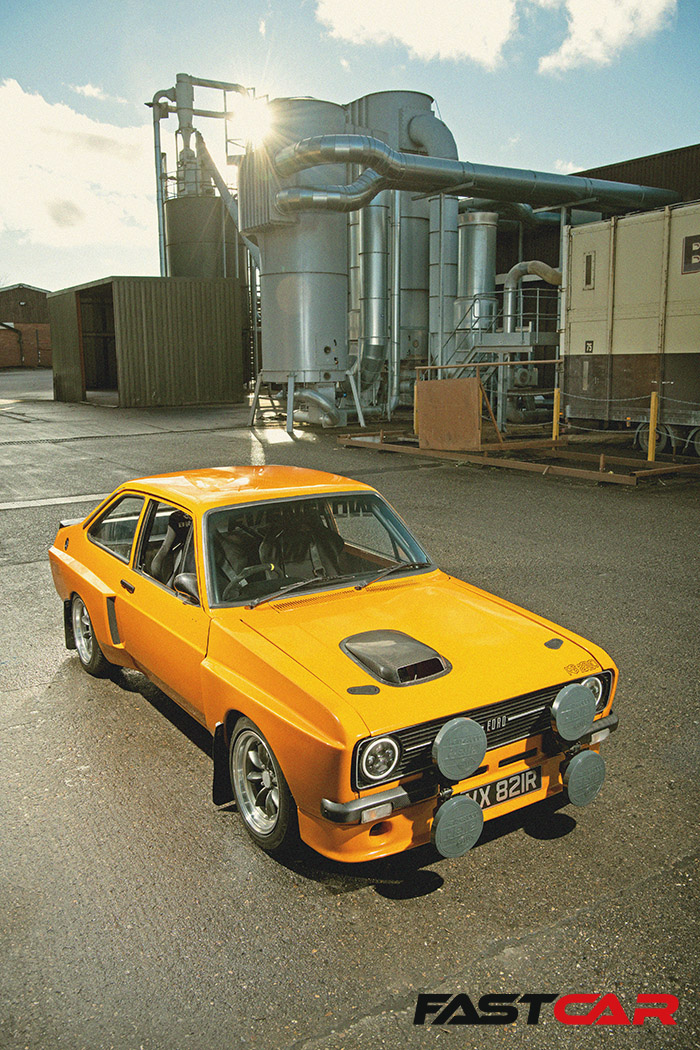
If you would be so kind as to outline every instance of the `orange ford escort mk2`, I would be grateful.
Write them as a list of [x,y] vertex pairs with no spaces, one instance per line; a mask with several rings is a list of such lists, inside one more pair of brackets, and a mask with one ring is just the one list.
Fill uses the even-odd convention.
[[235,801],[248,834],[269,853],[288,849],[299,837],[319,853],[342,861],[365,861],[431,842],[443,856],[462,856],[477,842],[485,821],[565,792],[573,805],[586,805],[598,795],[606,770],[599,746],[618,725],[612,707],[618,671],[606,652],[570,632],[439,570],[386,501],[373,488],[337,475],[290,467],[268,466],[204,469],[135,480],[121,486],[82,522],[62,522],[49,555],[56,588],[63,602],[66,643],[91,675],[104,675],[112,665],[138,669],[214,734],[214,802]]

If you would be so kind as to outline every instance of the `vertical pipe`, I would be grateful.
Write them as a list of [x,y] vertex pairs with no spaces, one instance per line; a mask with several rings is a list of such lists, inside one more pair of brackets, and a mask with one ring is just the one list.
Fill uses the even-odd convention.
[[401,261],[401,204],[399,191],[392,191],[391,196],[391,337],[389,361],[389,375],[387,413],[389,420],[400,399],[400,369],[401,363],[400,340]]
[[610,418],[610,408],[612,396],[613,356],[613,339],[615,300],[616,246],[617,238],[617,217],[613,216],[610,221],[608,276],[607,327],[607,341],[606,345],[607,357],[606,397],[605,416],[607,422]]
[[453,327],[454,304],[457,291],[457,253],[458,197],[440,195],[430,199],[429,252],[429,358],[433,364],[445,364],[445,315],[450,318],[450,332]]
[[560,401],[561,391],[558,385],[554,390],[553,412],[552,429],[552,439],[556,441],[559,439],[560,433]]
[[443,366],[444,362],[444,197],[440,194],[439,201],[439,248],[438,271],[438,289],[439,317],[438,364]]
[[669,267],[670,230],[671,222],[671,209],[667,206],[664,210],[663,243],[662,250],[662,271],[659,304],[657,350],[659,355],[657,372],[658,380],[658,393],[662,398],[665,369],[666,320],[668,291]]
[[152,107],[153,111],[154,137],[156,180],[156,195],[158,226],[160,272],[161,277],[167,276],[167,265],[165,239],[165,226],[163,180],[163,161],[161,149],[160,122],[160,106],[155,102]]
[[465,212],[459,218],[460,238],[457,291],[458,298],[465,300],[463,308],[469,310],[472,329],[487,330],[491,329],[496,308],[495,289],[496,263],[496,246],[498,215],[492,212]]
[[652,391],[650,401],[650,411],[647,460],[654,463],[656,452],[656,433],[658,421],[658,416],[659,396],[658,391]]
[[360,211],[361,340],[361,380],[364,385],[371,385],[377,378],[386,359],[388,342],[387,306],[388,262],[388,192],[377,195],[373,202]]
[[560,210],[560,239],[559,268],[562,274],[559,303],[558,331],[561,335],[565,322],[563,305],[565,300],[568,282],[568,225],[569,209],[563,206]]

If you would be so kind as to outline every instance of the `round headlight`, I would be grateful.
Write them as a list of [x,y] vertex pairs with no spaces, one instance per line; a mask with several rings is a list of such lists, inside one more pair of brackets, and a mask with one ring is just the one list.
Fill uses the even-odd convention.
[[586,679],[581,683],[592,692],[596,701],[596,713],[600,713],[605,707],[603,684],[600,678],[596,677],[590,677]]
[[374,781],[385,779],[397,765],[399,757],[399,747],[396,741],[390,737],[382,737],[371,742],[364,750],[361,757],[360,766],[362,774],[367,780]]

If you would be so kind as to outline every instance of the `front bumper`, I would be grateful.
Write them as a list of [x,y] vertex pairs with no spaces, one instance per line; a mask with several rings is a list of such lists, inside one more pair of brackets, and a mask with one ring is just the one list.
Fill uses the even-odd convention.
[[[424,776],[417,780],[408,782],[343,803],[334,802],[325,798],[321,800],[321,816],[335,825],[365,825],[389,818],[392,814],[436,797],[438,790],[437,776]],[[519,805],[526,805],[563,790],[563,783],[560,777],[551,775],[558,770],[557,764],[552,765],[553,756],[561,760],[580,748],[596,747],[618,728],[619,718],[612,711],[609,715],[596,721],[591,732],[587,734],[573,747],[561,748],[557,756],[548,755],[533,759],[533,764],[543,764],[543,759],[551,770],[546,791],[520,796]],[[494,770],[488,772],[455,786],[455,793],[470,790],[494,778]],[[501,815],[505,812],[502,806],[496,806],[488,814],[488,818]],[[512,766],[513,773],[519,767]]]

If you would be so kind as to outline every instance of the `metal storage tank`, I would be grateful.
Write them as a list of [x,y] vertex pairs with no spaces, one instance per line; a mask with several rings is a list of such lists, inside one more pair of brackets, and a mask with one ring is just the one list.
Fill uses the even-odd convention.
[[[343,381],[348,367],[348,322],[347,223],[345,215],[326,212],[302,212],[289,219],[274,209],[274,192],[289,182],[272,173],[267,157],[287,145],[312,135],[342,133],[345,129],[345,111],[341,105],[307,98],[284,98],[271,101],[272,131],[263,150],[248,153],[241,167],[241,232],[254,235],[261,248],[262,266],[260,278],[262,315],[264,319],[262,345],[264,379],[283,383],[292,372],[298,384],[328,385],[328,397],[333,398],[335,383]],[[345,165],[329,165],[293,176],[293,185],[342,184],[345,180]]]
[[240,267],[240,242],[237,231],[221,197],[210,195],[185,195],[165,200],[165,221],[166,249],[168,264],[168,275],[172,277],[235,278],[246,271]]
[[[429,322],[429,200],[415,200],[414,193],[398,192],[398,217],[393,214],[390,190],[378,195],[369,207],[349,217],[351,231],[355,223],[373,230],[365,234],[365,243],[372,236],[377,254],[375,267],[369,269],[356,262],[360,287],[366,286],[360,293],[360,314],[365,317],[359,328],[360,336],[370,348],[368,357],[376,357],[380,368],[386,357],[391,326],[389,316],[389,287],[398,271],[400,286],[399,313],[401,330],[392,334],[392,338],[398,341],[401,361],[427,359]],[[407,91],[385,91],[368,94],[348,104],[349,132],[369,134],[396,149],[417,152],[422,148],[413,119],[432,114],[432,97],[426,93]],[[391,223],[400,222],[400,262],[390,279],[389,262],[391,252],[389,243]],[[357,254],[362,253],[362,234],[358,238]],[[378,305],[381,298],[385,303],[382,311]],[[413,125],[416,138],[410,133]],[[379,209],[373,215],[371,208]]]

